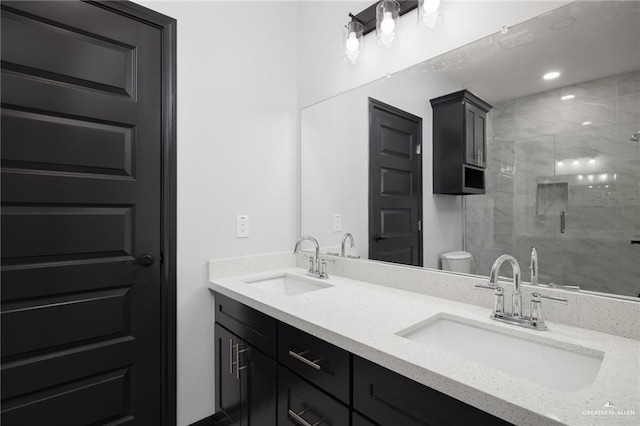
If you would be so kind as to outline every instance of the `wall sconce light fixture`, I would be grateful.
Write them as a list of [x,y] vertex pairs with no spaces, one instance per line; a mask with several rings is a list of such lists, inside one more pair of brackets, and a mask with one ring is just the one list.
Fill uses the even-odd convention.
[[422,27],[433,28],[439,24],[442,20],[442,16],[441,12],[442,4],[441,0],[418,0],[418,25]]
[[345,49],[345,56],[348,61],[355,64],[360,56],[361,56],[363,47],[363,34],[364,28],[361,22],[360,22],[351,14],[349,15],[352,19],[345,27],[343,40]]
[[399,17],[417,8],[419,25],[431,28],[435,27],[442,19],[442,0],[382,0],[365,9],[356,15],[350,14],[351,20],[345,27],[344,42],[345,56],[351,63],[355,63],[362,56],[363,36],[375,30],[378,44],[387,47],[392,47],[398,40]]
[[398,34],[400,10],[400,4],[395,0],[383,0],[376,6],[376,36],[378,43],[387,48],[392,47],[396,42],[398,38]]

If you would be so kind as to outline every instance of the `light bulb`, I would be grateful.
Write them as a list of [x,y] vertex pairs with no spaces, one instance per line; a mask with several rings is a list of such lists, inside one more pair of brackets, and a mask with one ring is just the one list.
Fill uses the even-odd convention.
[[440,0],[425,0],[424,3],[423,7],[424,13],[429,14],[433,14],[438,11],[438,10],[440,6]]
[[394,32],[395,26],[396,25],[391,12],[384,12],[384,17],[380,25],[380,27],[381,31],[385,34],[391,34]]
[[434,28],[438,22],[440,18],[440,17],[437,13],[433,13],[431,14],[424,14],[422,17],[422,23],[425,27],[430,28]]
[[357,52],[359,47],[359,42],[357,38],[357,36],[355,32],[350,32],[350,33],[346,42],[346,47],[347,51],[352,52]]

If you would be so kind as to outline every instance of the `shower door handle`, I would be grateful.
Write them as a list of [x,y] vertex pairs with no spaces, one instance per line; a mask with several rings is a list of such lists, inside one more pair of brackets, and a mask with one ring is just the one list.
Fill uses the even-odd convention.
[[565,211],[562,211],[560,217],[560,231],[563,235],[565,233],[566,225],[566,216]]
[[631,240],[631,244],[633,245],[636,244],[640,245],[640,240]]

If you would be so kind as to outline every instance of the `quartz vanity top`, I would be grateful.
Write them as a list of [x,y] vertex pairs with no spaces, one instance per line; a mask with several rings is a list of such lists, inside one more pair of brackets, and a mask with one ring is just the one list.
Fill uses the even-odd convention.
[[[279,274],[286,274],[308,278],[305,270],[298,268],[287,268],[228,278],[212,278],[209,288],[257,310],[409,378],[489,413],[518,425],[562,424],[577,425],[640,425],[640,341],[547,321],[548,331],[530,330],[489,320],[491,309],[331,275],[328,280],[317,280],[332,286],[292,296],[285,296],[249,285],[245,282]],[[574,391],[560,391],[468,360],[454,353],[445,353],[395,334],[435,316],[443,314],[462,318],[504,333],[517,335],[562,347],[580,347],[605,354],[598,374],[592,386]]]

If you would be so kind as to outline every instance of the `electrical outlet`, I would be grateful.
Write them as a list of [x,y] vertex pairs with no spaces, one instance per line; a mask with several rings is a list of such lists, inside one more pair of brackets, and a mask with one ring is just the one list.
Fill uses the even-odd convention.
[[239,238],[248,238],[249,236],[249,215],[238,215],[237,218],[237,228],[236,237]]
[[333,219],[333,232],[341,232],[342,230],[342,225],[341,214],[334,214]]

